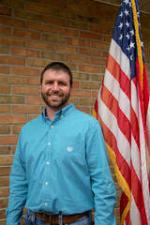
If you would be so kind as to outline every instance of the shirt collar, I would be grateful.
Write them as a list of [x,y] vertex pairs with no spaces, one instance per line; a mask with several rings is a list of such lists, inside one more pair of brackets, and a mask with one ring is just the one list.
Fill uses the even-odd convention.
[[[55,115],[55,119],[61,117],[65,116],[69,113],[71,112],[69,111],[73,111],[71,110],[75,108],[74,104],[69,104],[67,105],[58,111],[57,111]],[[49,119],[47,113],[46,107],[45,107],[42,113],[42,115],[45,120]]]

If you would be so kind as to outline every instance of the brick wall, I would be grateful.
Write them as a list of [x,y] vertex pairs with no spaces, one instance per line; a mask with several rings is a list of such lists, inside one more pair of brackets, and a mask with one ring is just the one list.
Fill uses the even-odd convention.
[[[74,86],[71,101],[77,105],[77,107],[86,112],[90,113],[95,100],[96,93],[100,85],[105,66],[112,30],[114,23],[117,7],[94,2],[90,0],[31,0],[1,0],[0,5],[0,99],[0,225],[5,224],[5,209],[7,205],[8,187],[8,178],[9,174],[18,134],[22,125],[26,122],[34,117],[41,112],[42,102],[40,97],[39,84],[39,75],[41,70],[47,63],[55,60],[67,63],[72,69],[74,76]],[[150,15],[143,15],[142,18],[143,36],[145,44],[146,56],[149,72],[150,70]]]

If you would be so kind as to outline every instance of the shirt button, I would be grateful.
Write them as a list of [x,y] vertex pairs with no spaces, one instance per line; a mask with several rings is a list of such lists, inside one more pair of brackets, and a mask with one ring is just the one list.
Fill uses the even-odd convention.
[[48,182],[45,182],[45,186],[48,186]]
[[49,127],[54,128],[54,126],[52,125]]
[[47,206],[48,204],[49,203],[45,202],[44,205]]
[[51,142],[48,142],[49,147],[51,144]]
[[50,163],[51,162],[47,161],[46,164],[49,165]]

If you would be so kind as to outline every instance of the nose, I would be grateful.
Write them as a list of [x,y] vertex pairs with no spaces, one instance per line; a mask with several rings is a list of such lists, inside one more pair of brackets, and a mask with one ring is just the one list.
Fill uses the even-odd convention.
[[57,82],[54,82],[52,88],[55,92],[56,91],[59,90],[59,86]]

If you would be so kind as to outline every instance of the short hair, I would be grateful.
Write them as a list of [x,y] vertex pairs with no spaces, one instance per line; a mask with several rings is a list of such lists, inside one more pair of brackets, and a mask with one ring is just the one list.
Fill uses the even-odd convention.
[[43,78],[45,71],[49,70],[50,69],[56,71],[62,71],[68,74],[70,78],[70,86],[72,87],[73,80],[73,76],[71,71],[69,67],[65,64],[61,62],[54,62],[50,63],[42,70],[40,80],[40,81],[42,85]]

